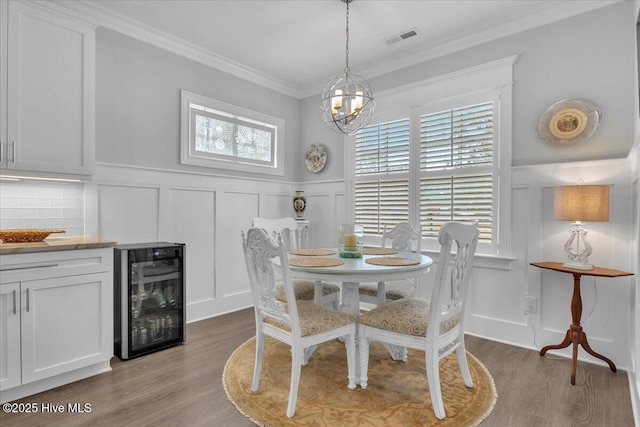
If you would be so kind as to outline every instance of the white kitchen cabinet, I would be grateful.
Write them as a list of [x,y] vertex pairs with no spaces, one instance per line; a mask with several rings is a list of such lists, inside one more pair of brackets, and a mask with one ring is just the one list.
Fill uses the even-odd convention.
[[113,249],[109,248],[91,249],[9,255],[1,255],[0,266],[0,399],[4,403],[99,373],[110,370],[110,360],[113,354]]
[[9,283],[4,285],[0,286],[0,390],[4,390],[21,385],[20,317],[21,313],[19,308],[20,288],[19,283]]
[[66,177],[88,178],[93,172],[94,163],[95,55],[95,28],[89,24],[40,5],[21,1],[1,1],[0,6],[1,45],[0,50],[0,74],[2,78],[2,113],[0,117],[0,173],[7,175]]

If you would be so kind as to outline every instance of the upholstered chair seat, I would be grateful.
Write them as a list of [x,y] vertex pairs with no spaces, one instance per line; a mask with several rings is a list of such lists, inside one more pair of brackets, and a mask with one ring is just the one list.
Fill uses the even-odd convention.
[[[344,312],[324,308],[309,301],[301,300],[297,300],[297,306],[301,332],[301,336],[306,336],[318,334],[325,332],[351,324],[355,322],[354,316]],[[291,329],[289,324],[278,319],[265,316],[263,321],[277,328],[290,332]],[[288,308],[286,304],[283,304],[284,311],[288,314]]]
[[[360,317],[360,323],[364,325],[393,332],[420,337],[425,337],[428,329],[430,309],[430,301],[423,299],[409,299],[403,300],[395,301],[381,305],[369,311],[364,311]],[[440,333],[443,334],[452,330],[459,324],[459,317],[455,316],[445,321],[441,321],[440,328]]]
[[[314,301],[315,289],[315,282],[311,280],[294,280],[293,282],[294,292],[296,300]],[[323,283],[322,288],[322,296],[325,297],[330,296],[333,294],[338,294],[340,291],[340,287],[336,285],[327,283]],[[282,302],[287,302],[284,288],[280,283],[276,287],[276,299]]]
[[[415,297],[416,293],[416,288],[414,284],[406,281],[398,282],[385,282],[385,294],[387,300],[396,300]],[[366,295],[373,298],[377,298],[379,285],[376,283],[364,283],[359,286],[360,296]]]

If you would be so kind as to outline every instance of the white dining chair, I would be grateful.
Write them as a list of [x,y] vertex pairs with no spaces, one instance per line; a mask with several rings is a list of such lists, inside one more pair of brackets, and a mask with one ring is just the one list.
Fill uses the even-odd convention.
[[360,383],[362,388],[366,388],[368,381],[369,342],[378,341],[392,347],[397,345],[398,351],[391,356],[396,360],[407,360],[406,347],[425,351],[426,372],[433,409],[437,418],[444,419],[445,413],[440,385],[439,361],[455,351],[465,385],[471,388],[473,384],[467,363],[464,336],[464,323],[465,305],[468,292],[470,276],[479,233],[476,225],[469,225],[451,221],[442,227],[439,234],[440,250],[434,284],[430,301],[416,298],[396,301],[380,305],[370,311],[361,314],[359,328],[359,343],[361,368]]
[[348,388],[355,389],[355,335],[356,331],[355,316],[339,311],[325,308],[305,300],[296,300],[288,264],[283,262],[281,272],[284,290],[288,301],[296,301],[288,304],[277,300],[275,296],[276,278],[276,269],[273,262],[273,258],[287,259],[287,251],[280,236],[274,243],[263,229],[251,228],[246,233],[242,232],[242,244],[253,296],[256,328],[256,349],[253,378],[251,388],[254,392],[258,390],[266,335],[274,338],[291,346],[292,362],[290,387],[287,411],[287,417],[294,417],[302,366],[305,358],[305,350],[324,342],[339,338],[346,344]]
[[[377,283],[362,283],[359,288],[360,301],[375,304],[381,304],[395,300],[414,297],[417,292],[417,277],[412,279],[386,282],[380,281]],[[420,232],[415,230],[409,222],[400,222],[394,226],[391,230],[387,230],[386,224],[382,235],[381,246],[382,249],[388,248],[386,244],[390,242],[390,248],[400,251],[412,251],[421,252],[421,239]]]
[[[287,217],[275,219],[257,217],[252,220],[252,226],[258,228],[265,230],[274,241],[277,239],[278,234],[280,234],[287,249],[292,250],[307,248],[308,244],[308,230],[306,226],[300,229],[295,219],[291,217]],[[322,295],[320,299],[320,305],[327,307],[339,308],[340,300],[340,287],[334,284],[322,282]],[[310,280],[301,280],[297,279],[293,281],[296,299],[301,300],[314,301],[315,289],[315,282]],[[278,300],[286,302],[285,296],[282,286],[278,286],[276,296]]]

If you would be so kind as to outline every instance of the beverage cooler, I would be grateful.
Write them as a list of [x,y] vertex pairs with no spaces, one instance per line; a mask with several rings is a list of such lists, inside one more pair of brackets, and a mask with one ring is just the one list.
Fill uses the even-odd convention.
[[114,249],[114,354],[124,360],[144,355],[174,346],[185,342],[185,309],[184,304],[185,276],[184,272],[185,252],[185,244],[176,243],[157,242],[139,244],[117,245]]

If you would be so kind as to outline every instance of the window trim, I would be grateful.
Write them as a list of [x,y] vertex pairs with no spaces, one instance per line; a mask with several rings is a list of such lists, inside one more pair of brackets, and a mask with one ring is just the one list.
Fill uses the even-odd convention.
[[[489,245],[478,244],[478,253],[502,257],[511,257],[511,240],[509,232],[511,225],[510,215],[511,209],[511,175],[510,171],[512,132],[513,78],[513,65],[519,57],[515,55],[505,58],[381,92],[376,95],[376,109],[375,122],[383,122],[400,117],[398,114],[408,109],[399,107],[413,107],[412,126],[419,127],[419,114],[420,107],[438,103],[449,103],[456,98],[473,96],[477,93],[497,92],[498,101],[496,115],[499,124],[496,130],[498,142],[497,151],[494,155],[494,162],[497,172],[498,187],[495,194],[496,217],[497,221],[495,243]],[[355,157],[355,135],[345,136],[345,189],[347,215],[352,221],[355,217],[354,193],[355,175],[353,164]],[[410,200],[409,222],[416,227],[419,217],[419,199],[413,196]],[[416,194],[420,181],[420,166],[410,169],[410,194]],[[424,238],[421,246],[426,250],[433,248],[435,239]],[[365,244],[379,244],[379,236],[365,236]],[[419,142],[410,148],[412,159],[419,158]]]
[[[185,90],[181,90],[181,121],[180,144],[180,163],[186,165],[270,175],[284,176],[284,120],[279,118],[193,93]],[[203,115],[215,114],[216,116],[227,117],[233,122],[241,121],[255,124],[259,126],[274,129],[275,137],[273,144],[273,164],[269,162],[238,158],[231,156],[200,153],[194,153],[191,138],[192,126],[191,103],[203,108]]]

